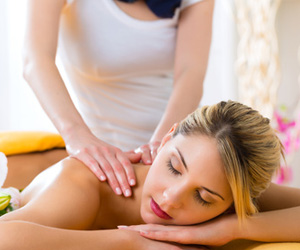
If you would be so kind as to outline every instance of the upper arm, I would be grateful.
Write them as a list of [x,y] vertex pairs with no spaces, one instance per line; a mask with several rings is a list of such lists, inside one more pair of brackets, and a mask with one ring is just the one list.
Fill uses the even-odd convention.
[[271,184],[267,190],[259,197],[258,202],[259,210],[262,211],[266,211],[282,209],[300,206],[300,189],[296,188],[279,185],[272,183]]
[[100,204],[99,181],[89,169],[78,160],[72,158],[68,158],[39,174],[33,181],[22,193],[25,206],[0,218],[0,220],[20,220],[32,222],[39,224],[53,227],[73,229],[87,229],[91,228],[98,213]]
[[177,41],[175,59],[175,77],[176,79],[176,74],[180,74],[184,70],[188,68],[193,68],[197,70],[200,74],[204,75],[206,70],[209,53],[210,46],[211,42],[212,26],[214,4],[214,0],[205,0],[198,3],[192,5],[184,9],[181,13],[179,21],[177,37]]
[[54,60],[55,58],[57,45],[59,25],[60,18],[61,12],[65,4],[65,0],[28,0],[27,9],[27,18],[25,36],[24,54],[25,58],[30,57],[30,58],[42,56],[50,56]]

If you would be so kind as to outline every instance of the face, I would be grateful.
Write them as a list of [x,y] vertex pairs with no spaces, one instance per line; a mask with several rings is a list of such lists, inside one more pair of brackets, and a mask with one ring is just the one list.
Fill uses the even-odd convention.
[[183,136],[179,134],[174,138],[170,139],[161,147],[159,152],[148,173],[143,189],[141,208],[141,215],[145,223],[165,224],[188,225],[204,222],[219,215],[228,209],[233,201],[231,190],[224,171],[224,167],[221,158],[217,149],[217,142],[213,139],[206,136],[198,135]]

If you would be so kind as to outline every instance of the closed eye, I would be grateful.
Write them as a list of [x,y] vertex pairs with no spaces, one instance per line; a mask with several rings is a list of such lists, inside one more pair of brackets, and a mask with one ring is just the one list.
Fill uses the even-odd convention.
[[168,159],[167,164],[168,168],[171,173],[175,175],[181,175],[181,173],[174,168],[170,159],[169,161]]
[[194,196],[195,200],[204,206],[209,206],[213,203],[208,202],[202,198],[202,197],[198,190],[195,190],[195,192]]
[[[195,190],[194,197],[196,201],[197,202],[204,206],[208,206],[207,207],[211,205],[212,203],[207,201],[203,199],[199,191],[200,190]],[[171,173],[177,176],[180,175],[181,175],[181,173],[173,167],[171,160],[168,160],[167,163],[168,168]]]

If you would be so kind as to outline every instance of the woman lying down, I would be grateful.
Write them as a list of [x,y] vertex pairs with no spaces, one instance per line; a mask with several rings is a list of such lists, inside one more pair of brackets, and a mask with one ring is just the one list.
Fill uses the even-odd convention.
[[[148,238],[168,239],[168,233],[173,233],[174,241],[185,244],[210,245],[222,245],[232,240],[241,238],[262,241],[300,241],[300,190],[276,185],[270,183],[273,174],[279,167],[282,154],[282,145],[269,124],[269,120],[250,108],[236,102],[228,101],[198,109],[179,124],[174,126],[165,137],[152,167],[135,165],[137,184],[133,191],[133,196],[129,198],[115,195],[108,184],[99,181],[89,169],[76,159],[67,158],[39,174],[22,193],[22,208],[0,217],[0,249],[119,249],[197,249],[196,247],[186,246],[165,241],[156,241]],[[157,233],[154,225],[147,225],[124,227],[124,225],[138,225],[140,224],[159,224],[168,226],[158,226]]]

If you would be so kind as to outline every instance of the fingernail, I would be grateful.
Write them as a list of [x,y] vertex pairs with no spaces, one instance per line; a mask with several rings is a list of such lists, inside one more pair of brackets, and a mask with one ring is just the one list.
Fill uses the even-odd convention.
[[145,161],[149,164],[151,164],[151,160],[149,160]]
[[120,225],[116,227],[119,229],[125,229],[129,227],[124,225]]
[[128,189],[126,189],[125,192],[125,196],[127,197],[131,195],[131,191]]
[[106,177],[102,175],[101,177],[100,175],[100,180],[103,181],[107,180],[106,179]]
[[134,186],[135,184],[135,180],[133,179],[132,178],[129,182],[131,186]]
[[118,187],[116,189],[116,193],[119,195],[123,194],[122,193],[121,189]]

